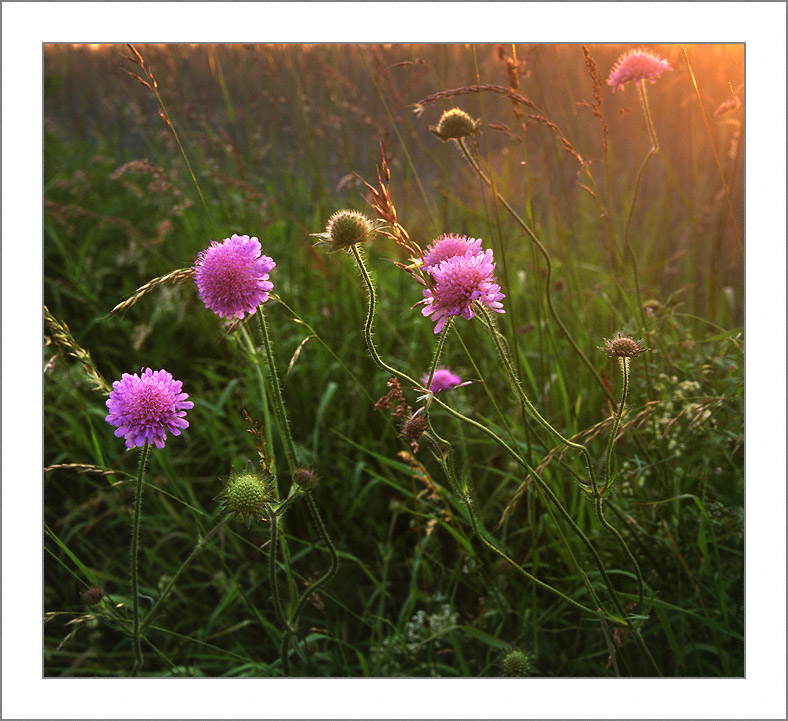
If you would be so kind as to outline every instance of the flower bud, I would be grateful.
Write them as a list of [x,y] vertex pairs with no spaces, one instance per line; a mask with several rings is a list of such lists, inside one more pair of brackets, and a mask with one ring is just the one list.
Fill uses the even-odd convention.
[[293,480],[297,485],[306,490],[316,487],[318,483],[318,476],[311,470],[303,467],[296,470],[293,474]]

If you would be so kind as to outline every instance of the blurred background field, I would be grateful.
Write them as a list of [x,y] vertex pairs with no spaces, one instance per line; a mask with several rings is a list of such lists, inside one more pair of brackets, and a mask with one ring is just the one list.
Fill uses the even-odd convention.
[[[257,458],[242,412],[262,418],[255,377],[237,337],[201,305],[192,283],[161,288],[118,315],[108,311],[150,279],[192,264],[199,250],[234,233],[255,235],[278,264],[271,277],[282,303],[266,304],[296,445],[322,478],[315,494],[340,554],[340,572],[304,612],[302,675],[500,676],[500,656],[513,645],[533,653],[535,675],[600,676],[616,673],[600,626],[529,586],[466,540],[467,524],[425,449],[414,460],[390,416],[373,405],[388,389],[363,346],[364,292],[349,257],[314,250],[311,237],[339,207],[365,210],[363,178],[373,184],[384,147],[400,222],[423,248],[446,231],[482,238],[495,252],[508,312],[499,318],[535,404],[567,435],[581,434],[599,454],[606,437],[596,425],[610,416],[605,394],[553,325],[545,308],[542,260],[455,149],[430,133],[442,110],[458,106],[483,122],[478,145],[501,192],[536,229],[553,259],[553,298],[560,316],[605,379],[617,388],[619,370],[596,348],[619,331],[646,339],[650,352],[633,360],[627,431],[616,446],[620,476],[613,517],[630,543],[654,594],[643,636],[666,676],[735,676],[743,674],[743,105],[743,45],[653,46],[674,67],[647,90],[661,152],[645,170],[630,228],[644,308],[639,308],[623,239],[636,175],[651,145],[637,91],[601,88],[599,106],[581,45],[141,46],[194,177],[151,91],[128,74],[137,71],[125,46],[53,46],[44,48],[44,296],[49,312],[65,323],[108,382],[143,366],[170,370],[195,400],[188,431],[154,454],[143,505],[142,590],[153,598],[218,515],[222,479]],[[92,388],[79,363],[53,344],[45,346],[45,464],[45,523],[45,643],[45,675],[127,675],[131,645],[100,616],[92,617],[80,594],[96,580],[118,602],[128,602],[129,475],[137,464],[104,421],[106,397]],[[280,675],[264,552],[267,529],[231,524],[192,564],[149,637],[147,673],[155,675]],[[516,560],[570,594],[584,592],[557,539],[557,523],[499,448],[443,417],[444,429],[459,439],[462,468],[474,478],[479,513]],[[434,343],[433,326],[413,307],[421,287],[389,261],[407,261],[395,244],[381,238],[367,253],[381,299],[375,334],[381,353],[415,377],[427,371]],[[495,355],[478,323],[464,323],[445,360],[467,380],[483,379],[511,418],[520,406],[507,392]],[[305,513],[295,508],[285,522],[298,582],[319,575],[326,562]],[[586,529],[597,533],[596,521],[559,462],[551,460],[543,473]],[[491,427],[500,427],[481,382],[453,392],[451,403]],[[517,88],[553,126],[499,92],[469,92],[413,107],[436,92],[481,85]],[[625,676],[651,674],[630,638],[620,638],[617,663]],[[600,536],[600,549],[624,588],[635,588],[620,549]],[[588,45],[602,80],[626,46]],[[524,440],[537,466],[553,448],[531,434]],[[111,469],[109,475],[67,463]]]

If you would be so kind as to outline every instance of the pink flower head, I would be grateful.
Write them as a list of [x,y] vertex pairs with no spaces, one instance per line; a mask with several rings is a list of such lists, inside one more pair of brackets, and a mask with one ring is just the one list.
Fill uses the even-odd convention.
[[186,400],[190,397],[182,391],[182,383],[165,370],[153,371],[149,368],[141,369],[141,375],[124,373],[120,381],[115,381],[106,404],[110,411],[105,420],[118,428],[114,432],[116,437],[125,436],[127,448],[140,447],[147,442],[162,448],[165,442],[167,429],[176,436],[190,424],[185,418],[186,410],[193,407],[193,402]]
[[428,270],[433,267],[438,266],[440,262],[450,257],[470,253],[475,254],[481,252],[481,239],[474,239],[463,236],[459,236],[451,234],[447,234],[438,238],[428,247],[424,257],[424,267]]
[[650,51],[643,49],[634,49],[626,52],[620,56],[614,65],[607,80],[607,84],[613,87],[613,93],[617,87],[623,90],[626,83],[633,80],[639,89],[642,80],[648,79],[653,84],[664,72],[673,70],[668,61]]
[[234,234],[220,243],[212,241],[211,246],[200,253],[194,265],[195,279],[200,296],[207,308],[221,317],[229,319],[236,315],[241,320],[245,313],[254,313],[258,305],[268,300],[268,292],[274,288],[269,279],[269,273],[276,265],[272,259],[261,254],[261,245],[257,238]]
[[[433,375],[432,382],[428,389],[434,393],[439,391],[450,390],[461,383],[461,378],[446,368],[437,368]],[[422,385],[426,387],[426,385],[429,380],[429,373],[422,375],[421,381]]]
[[501,313],[505,312],[501,301],[504,297],[494,274],[495,266],[492,249],[477,253],[449,257],[430,269],[433,283],[423,290],[424,299],[422,312],[424,316],[431,316],[436,323],[434,333],[441,332],[448,317],[460,315],[468,320],[475,315],[472,308],[474,301],[478,301],[495,311]]

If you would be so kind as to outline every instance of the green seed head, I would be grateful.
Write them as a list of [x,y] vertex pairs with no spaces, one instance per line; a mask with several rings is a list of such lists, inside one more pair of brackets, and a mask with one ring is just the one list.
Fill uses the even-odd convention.
[[461,138],[474,135],[478,128],[478,122],[474,122],[468,114],[458,108],[454,108],[444,112],[436,127],[430,127],[430,130],[442,140],[446,141],[453,139],[459,140]]
[[504,676],[509,677],[524,677],[528,676],[531,670],[531,658],[528,653],[518,650],[512,650],[503,658],[502,665],[502,671]]
[[340,210],[333,214],[329,220],[325,233],[311,234],[319,239],[315,246],[327,246],[328,252],[335,252],[339,250],[349,250],[352,246],[365,243],[373,239],[376,233],[383,224],[381,220],[371,220],[358,211],[346,210]]
[[252,520],[266,520],[269,515],[269,505],[273,499],[268,482],[253,473],[245,473],[241,475],[237,475],[233,472],[222,497],[226,511],[236,516],[241,517],[248,528]]

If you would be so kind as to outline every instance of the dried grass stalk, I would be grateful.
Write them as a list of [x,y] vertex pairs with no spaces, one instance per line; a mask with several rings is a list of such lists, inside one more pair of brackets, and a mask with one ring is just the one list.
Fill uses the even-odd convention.
[[138,300],[158,287],[168,283],[177,284],[193,279],[194,275],[193,268],[182,268],[160,277],[153,279],[136,290],[134,294],[114,307],[110,312],[110,315],[133,306]]

